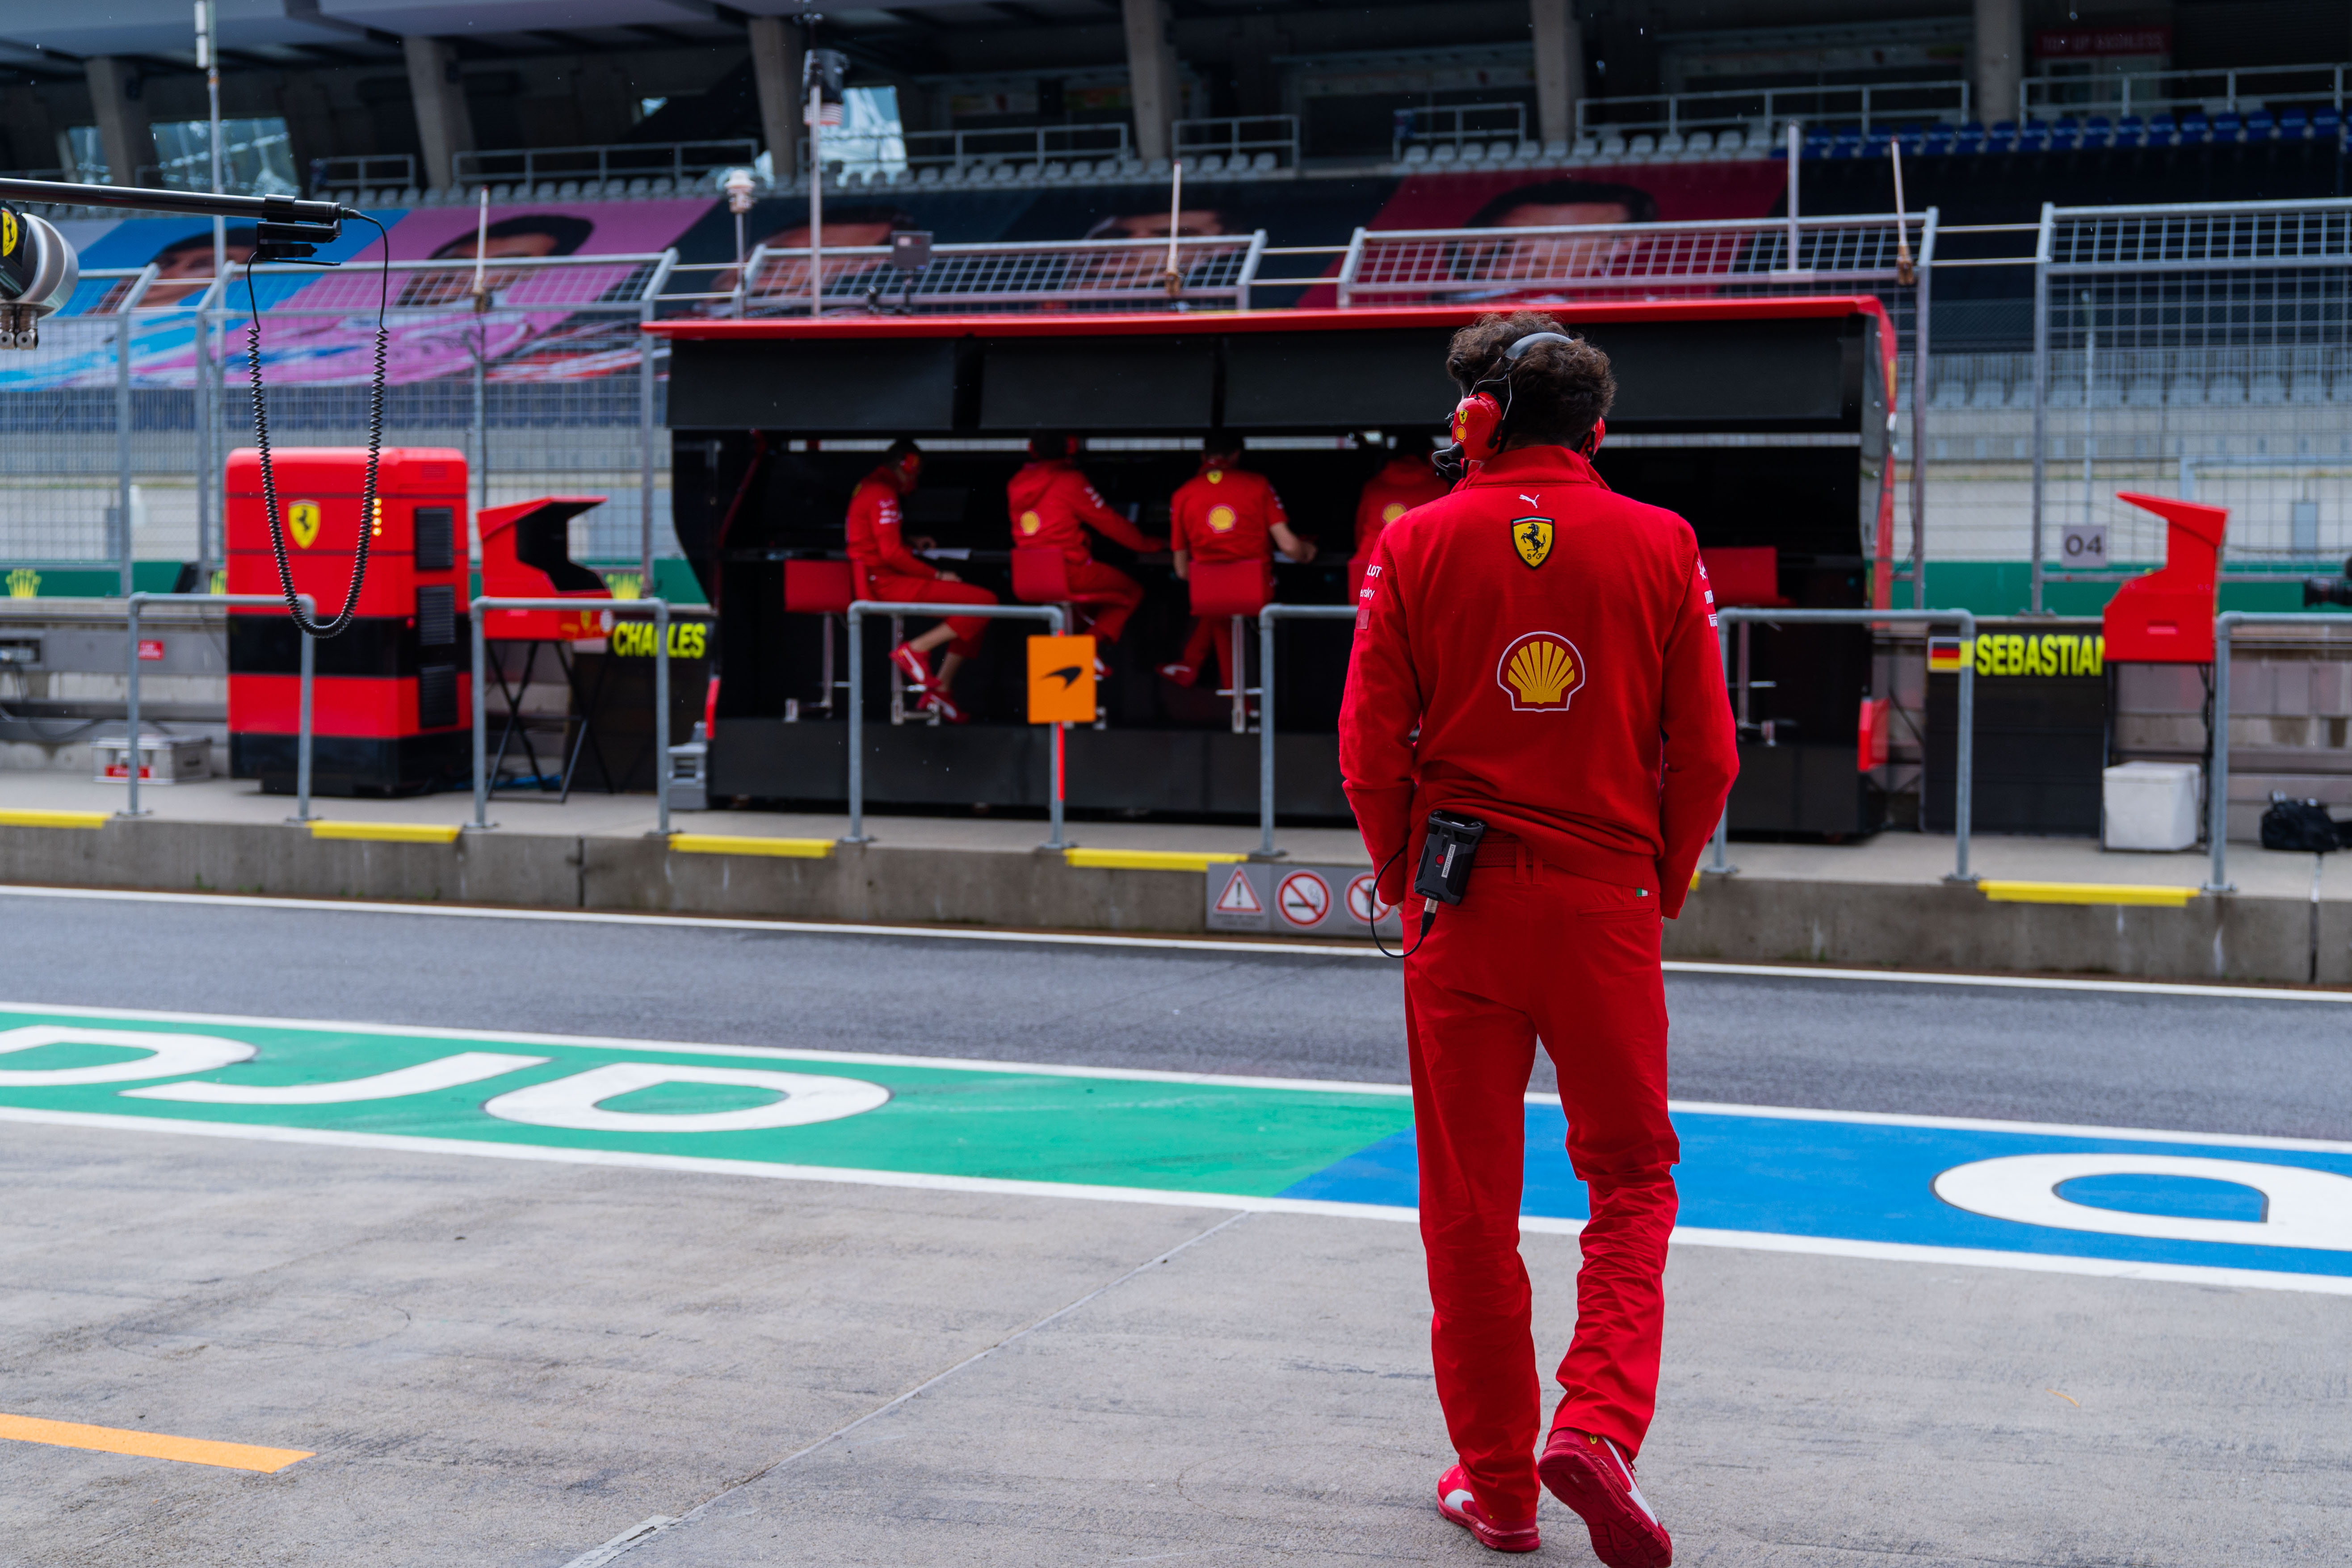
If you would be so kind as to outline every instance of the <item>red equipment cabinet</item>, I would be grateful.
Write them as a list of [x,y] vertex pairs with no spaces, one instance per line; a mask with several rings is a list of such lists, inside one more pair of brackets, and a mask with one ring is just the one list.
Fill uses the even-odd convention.
[[[467,607],[467,464],[463,453],[443,448],[392,448],[383,452],[366,578],[352,625],[316,649],[313,714],[313,789],[320,795],[394,795],[459,786],[470,778],[469,636]],[[321,621],[332,617],[349,592],[362,523],[367,456],[362,448],[283,448],[272,455],[293,585],[312,597]],[[230,611],[229,728],[232,776],[259,779],[266,793],[292,793],[298,744],[300,633],[282,611]],[[232,595],[279,593],[257,453],[247,447],[232,452],[226,466],[227,589]]]
[[[485,510],[478,515],[482,553],[482,597],[570,597],[609,602],[613,595],[600,575],[569,558],[568,526],[572,519],[604,502],[604,496],[552,496]],[[602,609],[585,607],[576,612],[507,610],[487,611],[484,637],[491,640],[571,640],[604,637]]]

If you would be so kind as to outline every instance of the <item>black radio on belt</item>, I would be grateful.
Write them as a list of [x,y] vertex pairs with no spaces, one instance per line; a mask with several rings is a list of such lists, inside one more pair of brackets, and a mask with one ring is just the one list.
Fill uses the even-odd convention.
[[1488,826],[1482,821],[1434,811],[1428,816],[1423,850],[1412,889],[1415,894],[1449,905],[1458,905],[1465,895],[1478,845]]

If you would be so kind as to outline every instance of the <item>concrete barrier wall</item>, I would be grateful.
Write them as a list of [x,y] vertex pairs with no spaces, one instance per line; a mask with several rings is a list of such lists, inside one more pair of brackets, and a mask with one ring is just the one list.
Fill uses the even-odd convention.
[[[938,923],[1056,930],[1196,933],[1205,930],[1200,870],[1070,868],[1058,855],[850,845],[821,859],[676,852],[659,839],[479,833],[446,845],[316,839],[298,826],[114,820],[94,830],[0,826],[0,882],[896,923]],[[2271,898],[2193,899],[2185,908],[1992,903],[1974,889],[1938,884],[1859,883],[1744,876],[1706,881],[1665,931],[1665,952],[1673,958],[2279,983],[2352,984],[2352,904]]]

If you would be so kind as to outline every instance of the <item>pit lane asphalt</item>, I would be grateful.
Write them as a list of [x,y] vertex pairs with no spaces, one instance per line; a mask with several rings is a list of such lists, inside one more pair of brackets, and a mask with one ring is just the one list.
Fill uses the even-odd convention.
[[[1402,1082],[1406,1075],[1399,973],[1389,960],[415,915],[377,911],[0,895],[9,1001],[1286,1077]],[[1674,1092],[1680,1100],[2318,1138],[2352,1139],[2352,1017],[2343,1003],[1743,975],[1670,975]]]

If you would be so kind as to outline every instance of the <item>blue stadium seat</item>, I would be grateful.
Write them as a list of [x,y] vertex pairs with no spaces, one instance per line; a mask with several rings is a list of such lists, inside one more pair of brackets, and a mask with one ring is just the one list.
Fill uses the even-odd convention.
[[1979,121],[1971,121],[1965,123],[1959,128],[1952,150],[1958,153],[1970,154],[1983,151],[1987,136],[1986,128]]
[[2248,140],[2246,123],[2242,117],[2233,112],[2224,112],[2212,116],[2210,137],[2216,142],[2237,143]]
[[2311,134],[2311,127],[2308,116],[2300,109],[2288,109],[2280,116],[2279,131],[2282,137],[2288,140],[2308,140]]
[[2314,137],[2325,140],[2340,140],[2343,134],[2343,121],[2339,111],[2332,107],[2323,106],[2313,112],[2311,122]]
[[2020,128],[2012,121],[2004,121],[1994,123],[1986,136],[1984,150],[1988,153],[2007,153],[2016,150]]
[[2105,148],[2114,143],[2114,127],[2105,116],[2092,116],[2087,119],[2083,131],[2081,144],[2086,147]]
[[1844,126],[1837,129],[1832,139],[1829,155],[1835,158],[1852,159],[1861,155],[1864,143],[1861,130],[1852,126]]
[[2029,144],[2026,150],[2039,150],[2039,146],[2030,144],[2037,135],[2042,139],[2040,144],[2053,151],[2071,151],[2078,144],[2080,134],[2080,125],[2071,118],[2065,118],[2050,126],[2028,125],[2027,135]]
[[2180,120],[2179,136],[2179,144],[2186,145],[2209,143],[2213,138],[2213,125],[2203,114],[2190,114]]
[[2151,117],[2148,121],[2146,146],[2171,146],[2180,144],[2180,132],[2173,116],[2168,113],[2160,113]]
[[1925,155],[1944,155],[1953,152],[1956,128],[1942,123],[1928,128],[1922,151]]
[[2266,141],[2275,139],[2277,135],[2277,126],[2273,116],[2268,111],[2255,110],[2246,117],[2246,141]]
[[2140,146],[2146,144],[2147,122],[2141,116],[2126,115],[2119,121],[2114,144],[2119,146]]

